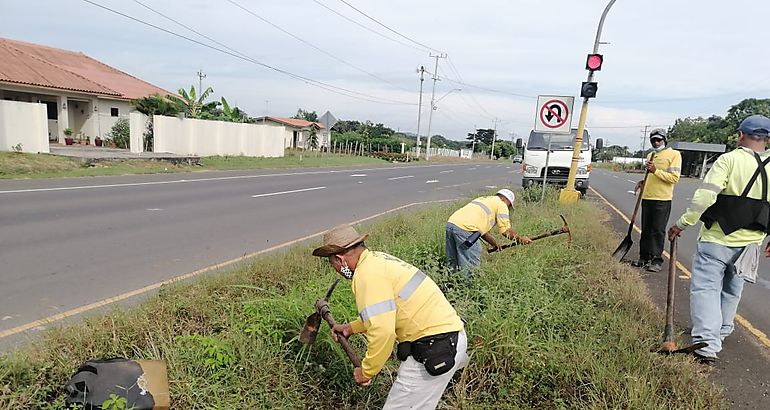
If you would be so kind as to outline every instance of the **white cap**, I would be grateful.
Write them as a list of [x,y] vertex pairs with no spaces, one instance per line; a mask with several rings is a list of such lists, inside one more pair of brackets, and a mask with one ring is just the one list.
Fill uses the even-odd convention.
[[512,206],[513,204],[515,199],[515,195],[514,194],[511,190],[507,189],[502,189],[496,192],[497,195],[501,195],[509,200]]

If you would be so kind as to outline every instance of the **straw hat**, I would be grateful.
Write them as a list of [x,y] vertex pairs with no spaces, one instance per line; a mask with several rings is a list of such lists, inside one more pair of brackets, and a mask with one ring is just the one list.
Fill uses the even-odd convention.
[[335,227],[326,232],[323,237],[322,246],[315,249],[312,253],[313,256],[325,257],[339,253],[340,253],[353,246],[362,242],[368,238],[368,234],[361,235],[351,226],[347,224],[343,224]]

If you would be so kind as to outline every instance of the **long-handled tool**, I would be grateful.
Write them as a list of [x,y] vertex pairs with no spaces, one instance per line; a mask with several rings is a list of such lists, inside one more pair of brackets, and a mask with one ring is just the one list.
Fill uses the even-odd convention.
[[707,343],[701,342],[690,345],[681,349],[677,349],[674,332],[674,304],[676,277],[677,251],[677,242],[676,237],[670,243],[670,249],[666,311],[666,323],[664,333],[664,341],[660,348],[657,352],[662,354],[683,353],[691,353],[696,350],[707,346]]
[[[612,257],[620,261],[624,258],[631,248],[633,244],[632,233],[634,224],[646,185],[647,178],[649,174],[649,170],[646,170],[641,188],[640,189],[630,221],[627,234],[623,240],[612,254]],[[655,154],[653,153],[649,161],[653,161]]]
[[[316,339],[319,330],[321,326],[321,319],[325,320],[332,329],[337,324],[330,311],[328,300],[339,282],[338,278],[329,288],[324,298],[318,299],[315,304],[316,311],[307,318],[305,323],[299,336],[299,341],[304,344],[312,344]],[[361,360],[350,345],[348,339],[338,334],[337,340],[348,357],[355,367],[361,367]]]
[[[567,222],[563,215],[560,216],[564,224],[561,228],[546,232],[529,238],[533,241],[556,235],[565,234],[565,233],[569,235],[568,243],[571,243],[572,238],[571,235],[571,231]],[[519,242],[513,242],[501,246],[496,249],[488,249],[488,252],[491,253],[495,252],[515,246],[521,245]]]

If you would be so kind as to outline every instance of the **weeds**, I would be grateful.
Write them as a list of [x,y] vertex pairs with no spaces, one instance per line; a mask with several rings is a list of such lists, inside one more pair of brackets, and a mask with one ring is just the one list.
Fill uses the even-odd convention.
[[[636,273],[612,261],[609,255],[618,238],[598,222],[607,216],[588,202],[562,209],[551,194],[544,205],[519,201],[512,215],[513,228],[525,235],[555,228],[561,223],[558,214],[564,214],[573,230],[573,244],[568,248],[563,235],[484,256],[483,266],[470,281],[460,280],[444,268],[443,229],[447,217],[460,203],[401,214],[362,229],[372,235],[366,244],[372,249],[386,251],[421,268],[441,286],[466,323],[471,361],[446,394],[439,408],[482,409],[621,409],[726,409],[718,390],[704,378],[695,364],[684,357],[664,357],[650,353],[649,348],[659,343],[662,314],[651,304]],[[113,356],[167,361],[173,409],[265,408],[298,409],[367,409],[382,406],[399,364],[393,359],[369,388],[356,387],[344,352],[331,339],[325,324],[313,346],[300,345],[296,338],[314,303],[336,276],[324,259],[310,257],[310,245],[260,259],[236,271],[162,289],[157,296],[136,307],[86,319],[82,323],[53,330],[21,352],[0,357],[0,408],[60,409],[64,398],[60,388],[85,359]],[[356,318],[356,308],[349,286],[339,285],[329,304],[339,323]],[[364,353],[365,341],[359,335],[350,340],[359,353]]]

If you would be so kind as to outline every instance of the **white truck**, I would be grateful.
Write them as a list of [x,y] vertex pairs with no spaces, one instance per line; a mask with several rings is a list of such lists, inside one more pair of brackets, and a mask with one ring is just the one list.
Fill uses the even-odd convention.
[[[527,187],[537,184],[542,184],[545,178],[546,183],[565,186],[567,182],[571,164],[573,147],[577,130],[572,129],[570,134],[553,134],[531,131],[526,145],[523,144],[521,139],[517,139],[517,148],[524,151],[522,166],[522,187]],[[589,180],[591,168],[592,156],[589,130],[584,131],[575,184],[575,189],[584,196],[589,186]],[[596,139],[596,149],[602,149],[603,139]],[[548,149],[549,141],[550,134],[550,154]],[[548,162],[546,175],[546,161]]]

